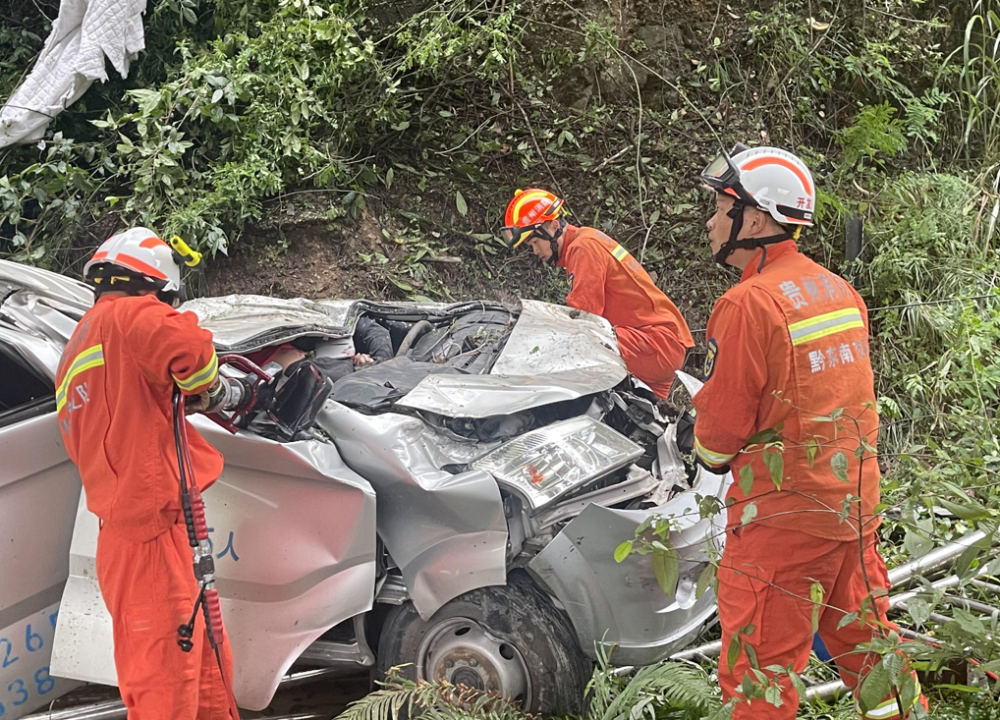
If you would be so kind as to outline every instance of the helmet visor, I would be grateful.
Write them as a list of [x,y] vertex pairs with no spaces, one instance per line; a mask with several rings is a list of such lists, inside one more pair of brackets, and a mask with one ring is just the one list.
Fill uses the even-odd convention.
[[500,233],[501,239],[513,249],[517,248],[527,240],[530,236],[540,225],[538,224],[523,226],[506,226],[501,228]]
[[744,202],[756,206],[756,201],[750,193],[745,189],[740,181],[740,170],[732,161],[729,155],[723,152],[708,164],[701,174],[700,178],[702,182],[710,188],[719,192],[724,192],[734,195]]
[[727,154],[723,152],[710,162],[701,173],[701,180],[714,189],[719,190],[730,188],[739,181],[739,171]]

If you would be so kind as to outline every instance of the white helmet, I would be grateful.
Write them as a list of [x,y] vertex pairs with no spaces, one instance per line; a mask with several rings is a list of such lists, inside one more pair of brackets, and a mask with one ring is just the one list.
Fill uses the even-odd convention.
[[103,243],[84,267],[84,277],[96,285],[98,292],[118,289],[126,291],[149,288],[174,297],[180,297],[182,292],[182,282],[178,256],[171,247],[148,228],[135,227],[111,237]]
[[717,157],[703,172],[701,178],[703,182],[713,189],[733,196],[747,204],[765,210],[780,224],[812,226],[816,199],[815,186],[811,172],[799,158],[790,152],[774,147],[760,147],[749,149],[742,149],[731,157],[724,153]]
[[[798,157],[787,151],[772,147],[749,148],[738,144],[732,157],[724,151],[702,171],[701,181],[710,188],[736,199],[727,214],[733,221],[728,239],[715,254],[715,261],[725,266],[729,257],[735,250],[762,248],[761,268],[765,259],[768,245],[797,237],[799,229],[804,226],[812,226],[815,209],[815,185],[810,171]],[[766,212],[784,228],[780,234],[762,238],[739,238],[743,223],[743,209],[749,206]],[[796,226],[794,233],[786,226]]]

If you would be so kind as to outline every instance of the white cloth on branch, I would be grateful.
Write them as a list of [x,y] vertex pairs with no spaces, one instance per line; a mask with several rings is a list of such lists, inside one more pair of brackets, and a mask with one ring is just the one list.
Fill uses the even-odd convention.
[[41,139],[50,120],[81,97],[94,80],[106,81],[105,56],[122,77],[127,76],[129,64],[145,46],[142,19],[147,0],[61,0],[59,14],[32,71],[0,109],[0,148],[19,143],[34,142]]

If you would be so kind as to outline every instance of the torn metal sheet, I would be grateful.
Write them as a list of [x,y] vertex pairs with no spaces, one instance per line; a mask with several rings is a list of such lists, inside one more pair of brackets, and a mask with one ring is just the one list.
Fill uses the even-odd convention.
[[249,352],[264,346],[307,336],[339,338],[349,336],[353,333],[354,320],[348,317],[354,301],[328,301],[318,302],[302,299],[291,300],[251,295],[232,295],[219,298],[205,298],[190,300],[179,309],[196,313],[202,326],[212,331],[216,348],[228,352]]
[[[241,707],[259,711],[268,705],[284,673],[301,652],[328,629],[371,608],[375,574],[375,495],[370,485],[344,464],[334,446],[318,442],[277,443],[247,434],[230,435],[206,418],[196,415],[191,422],[228,459],[222,477],[204,494],[227,632],[233,649],[235,667],[234,690]],[[63,597],[51,666],[54,675],[116,685],[110,620],[96,581],[95,563],[98,520],[81,504],[71,551],[71,572]]]
[[593,366],[544,375],[429,375],[396,404],[447,416],[478,419],[511,414],[553,403],[575,399],[608,389],[621,381],[616,370],[600,366]]
[[23,288],[33,290],[40,296],[47,297],[70,306],[75,306],[81,316],[93,303],[94,299],[93,291],[84,283],[52,272],[5,260],[0,260],[0,300],[6,299],[14,290]]
[[438,375],[425,377],[398,405],[452,417],[481,418],[510,414],[603,391],[615,386],[627,376],[627,370],[619,354],[614,333],[607,321],[598,316],[565,307],[523,299],[520,315],[489,375],[450,376]]
[[[710,551],[721,552],[724,535],[724,513],[706,521],[700,518],[696,494],[724,497],[732,478],[701,472],[695,492],[682,493],[663,505],[649,510],[616,510],[592,504],[567,525],[527,566],[534,576],[554,593],[569,614],[583,650],[595,658],[595,644],[602,644],[610,652],[612,644],[619,646],[610,659],[617,665],[644,665],[658,662],[692,641],[715,615],[717,602],[711,590],[696,599],[697,578],[708,562]],[[673,519],[679,529],[670,535],[671,544],[681,554],[680,577],[674,597],[667,597],[656,581],[650,555],[633,554],[620,564],[613,558],[613,549],[624,540],[633,539],[635,528],[652,514]]]
[[330,400],[317,417],[317,424],[334,439],[346,463],[369,481],[378,493],[378,532],[400,569],[416,609],[425,620],[446,602],[463,593],[482,586],[506,584],[507,527],[502,500],[496,482],[488,473],[476,470],[455,474],[442,470],[442,459],[433,442],[428,442],[426,425],[419,419],[398,414],[364,415]]
[[520,314],[516,325],[491,371],[493,375],[546,377],[588,368],[604,368],[606,373],[600,387],[596,387],[593,392],[611,388],[626,377],[627,370],[618,350],[616,337],[608,321],[601,317],[567,307],[531,300],[522,300]]

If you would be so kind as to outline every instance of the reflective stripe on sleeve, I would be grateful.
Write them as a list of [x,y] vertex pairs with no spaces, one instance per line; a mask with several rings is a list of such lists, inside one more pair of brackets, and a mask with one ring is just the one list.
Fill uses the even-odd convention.
[[729,454],[723,454],[707,449],[696,437],[695,442],[695,454],[705,463],[712,467],[718,467],[725,464],[735,457],[737,453]]
[[213,349],[212,357],[206,366],[200,370],[186,378],[182,378],[175,375],[172,376],[177,386],[186,392],[193,393],[210,385],[215,381],[218,371],[218,357]]
[[628,256],[628,251],[624,247],[617,243],[611,252],[611,253],[614,258],[620,262],[624,260],[624,258]]
[[864,324],[860,310],[856,308],[849,308],[819,315],[788,325],[792,345],[796,346],[817,339],[855,328],[863,328]]
[[87,370],[104,365],[103,344],[98,344],[85,349],[74,358],[57,390],[56,396],[57,402],[57,411],[62,409],[66,402],[68,389],[76,376]]

